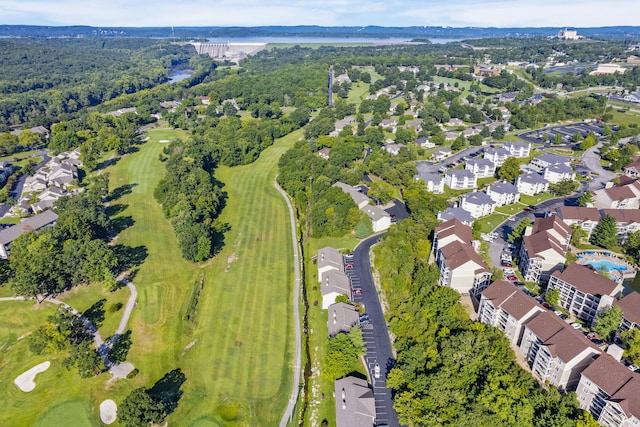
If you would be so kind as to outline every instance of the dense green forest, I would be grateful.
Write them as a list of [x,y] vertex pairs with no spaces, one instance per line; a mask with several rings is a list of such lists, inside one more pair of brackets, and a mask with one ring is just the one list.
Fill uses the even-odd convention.
[[170,68],[189,63],[195,52],[192,46],[172,44],[167,41],[143,39],[4,39],[0,43],[0,60],[2,72],[0,76],[0,122],[5,125],[31,124],[48,126],[85,107],[94,106],[123,94],[131,93],[166,82]]

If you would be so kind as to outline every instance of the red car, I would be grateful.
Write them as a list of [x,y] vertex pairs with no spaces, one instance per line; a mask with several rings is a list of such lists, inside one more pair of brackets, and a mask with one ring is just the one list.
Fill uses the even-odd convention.
[[518,278],[516,276],[512,275],[508,276],[507,275],[507,279],[510,281],[518,281]]
[[354,264],[353,263],[349,263],[344,266],[348,269],[352,269],[354,268]]

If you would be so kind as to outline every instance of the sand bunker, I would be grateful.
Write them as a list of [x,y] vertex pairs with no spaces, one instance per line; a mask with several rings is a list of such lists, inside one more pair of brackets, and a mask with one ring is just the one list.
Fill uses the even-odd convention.
[[170,142],[170,140],[162,139],[164,140],[159,140],[160,143],[166,143]]
[[112,424],[116,420],[117,416],[117,406],[115,402],[111,399],[107,399],[100,404],[100,418],[103,424]]
[[21,391],[26,392],[30,392],[35,388],[36,384],[34,381],[36,375],[47,370],[50,366],[50,362],[46,361],[32,368],[15,378],[14,382]]

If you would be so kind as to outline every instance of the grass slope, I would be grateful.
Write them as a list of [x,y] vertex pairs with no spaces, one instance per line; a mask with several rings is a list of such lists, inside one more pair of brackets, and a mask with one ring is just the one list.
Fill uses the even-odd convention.
[[[216,408],[228,401],[241,402],[241,422],[275,424],[284,408],[291,382],[290,371],[292,352],[291,293],[293,284],[287,207],[273,186],[278,157],[299,138],[299,131],[283,139],[265,151],[258,161],[251,165],[232,168],[220,167],[216,177],[224,183],[229,199],[221,219],[231,225],[223,251],[205,265],[195,265],[182,259],[174,233],[153,196],[153,190],[165,171],[157,157],[163,146],[157,141],[176,137],[172,130],[149,131],[150,140],[138,153],[123,159],[111,169],[112,187],[134,183],[133,191],[116,202],[129,205],[120,215],[131,216],[136,223],[120,235],[120,242],[134,246],[145,245],[149,255],[134,279],[139,291],[139,305],[132,318],[134,327],[131,361],[142,370],[136,382],[149,385],[172,369],[180,367],[187,376],[182,400],[172,420],[194,421],[203,417],[219,418]],[[183,316],[191,289],[201,275],[205,276],[205,286],[200,299],[195,327],[186,326]]]

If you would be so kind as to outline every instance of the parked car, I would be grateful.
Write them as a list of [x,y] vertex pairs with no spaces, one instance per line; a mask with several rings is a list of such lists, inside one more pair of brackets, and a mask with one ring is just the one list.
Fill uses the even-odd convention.
[[362,293],[362,289],[360,288],[356,288],[353,290],[353,294],[356,295],[361,295]]
[[575,329],[580,330],[578,329],[582,329],[582,325],[580,323],[574,322],[575,323],[571,323],[570,326]]
[[541,305],[546,308],[549,309],[553,308],[552,307],[548,302],[542,302]]
[[518,280],[519,279],[515,276],[511,275],[506,278],[510,281],[514,282]]
[[640,369],[637,365],[633,364],[632,364],[628,366],[628,369],[635,372],[636,371]]
[[376,363],[374,367],[374,376],[376,379],[380,378],[380,368],[379,364]]
[[348,269],[352,269],[354,268],[354,264],[352,263],[348,263],[344,266]]

